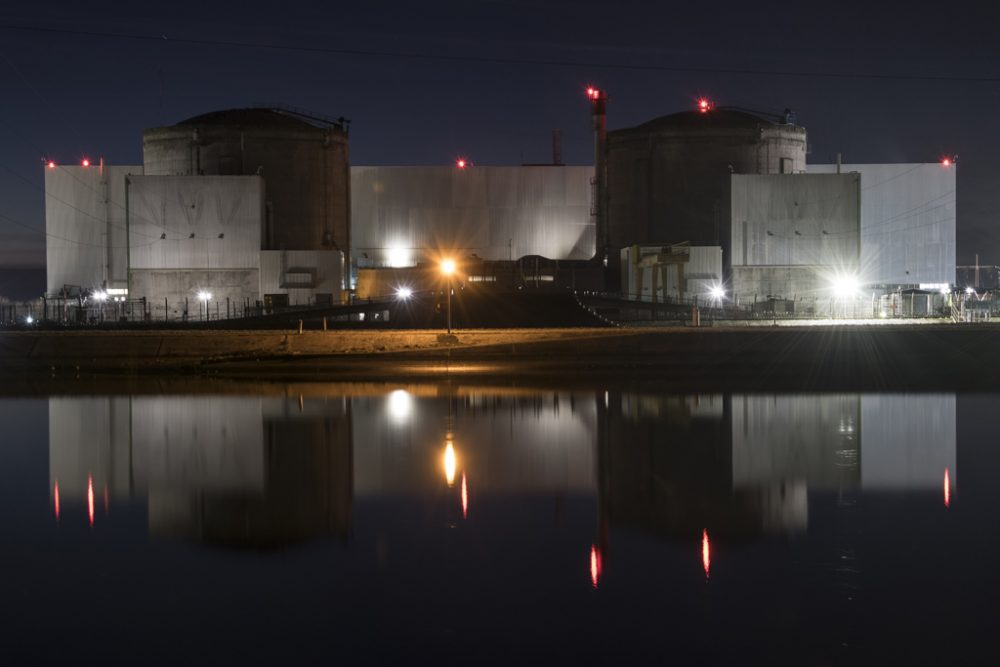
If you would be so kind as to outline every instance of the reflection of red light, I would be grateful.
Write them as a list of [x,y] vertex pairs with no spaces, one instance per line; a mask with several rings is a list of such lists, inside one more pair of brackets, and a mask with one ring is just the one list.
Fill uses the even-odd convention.
[[590,571],[592,584],[594,588],[597,588],[602,571],[602,560],[600,552],[597,550],[596,545],[592,545],[590,555]]
[[60,499],[58,481],[56,481],[54,485],[54,491],[53,496],[55,517],[58,522],[60,515]]
[[92,476],[88,476],[88,487],[87,492],[88,512],[90,525],[93,526],[94,523],[95,511],[94,492],[93,487]]
[[949,470],[946,468],[944,472],[943,489],[943,494],[944,504],[946,508],[950,506],[950,497],[951,493],[950,484]]
[[103,489],[103,501],[105,514],[107,514],[109,509],[109,492],[106,484]]
[[707,534],[707,530],[703,530],[702,543],[701,552],[702,550],[702,562],[706,577],[709,577],[710,565],[710,545],[709,538]]
[[463,518],[467,518],[468,510],[468,494],[467,481],[465,473],[463,472],[462,480],[461,485],[461,499],[463,515]]

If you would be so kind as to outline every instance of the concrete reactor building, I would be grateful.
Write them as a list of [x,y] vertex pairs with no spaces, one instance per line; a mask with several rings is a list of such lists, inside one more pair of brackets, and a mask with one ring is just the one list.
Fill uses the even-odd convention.
[[81,165],[68,167],[51,164],[46,171],[46,225],[50,240],[48,247],[48,294],[70,296],[85,294],[144,300],[151,319],[194,317],[207,299],[235,310],[262,301],[276,306],[341,301],[351,236],[347,122],[276,109],[242,109],[204,114],[170,127],[149,129],[144,133],[142,166]]
[[349,166],[348,121],[292,109],[256,108],[213,112],[143,133],[143,165],[49,165],[46,171],[46,218],[49,297],[68,299],[113,298],[141,304],[148,319],[198,317],[200,300],[212,300],[211,315],[234,308],[322,305],[346,301],[355,287],[360,297],[388,297],[402,275],[428,284],[413,286],[430,290],[436,261],[447,254],[465,267],[463,282],[481,289],[600,289],[630,300],[680,303],[708,297],[738,304],[784,302],[787,313],[819,313],[832,298],[869,300],[906,290],[945,290],[955,281],[955,163],[807,165],[808,136],[791,111],[769,114],[699,102],[695,109],[663,116],[630,128],[606,130],[607,94],[592,88],[588,90],[594,129],[594,165],[565,166],[555,141],[551,165],[479,166],[463,160],[452,166]]

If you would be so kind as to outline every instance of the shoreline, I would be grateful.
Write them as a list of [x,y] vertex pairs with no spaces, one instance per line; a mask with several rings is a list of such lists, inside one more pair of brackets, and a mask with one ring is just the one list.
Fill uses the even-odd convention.
[[386,383],[454,382],[528,386],[598,386],[653,387],[663,390],[706,391],[946,390],[989,391],[1000,387],[1000,326],[937,324],[921,326],[879,326],[748,327],[489,330],[460,330],[450,340],[437,331],[220,332],[23,332],[0,335],[0,366],[9,386],[73,382],[86,377],[125,384],[176,378],[299,383],[352,381]]

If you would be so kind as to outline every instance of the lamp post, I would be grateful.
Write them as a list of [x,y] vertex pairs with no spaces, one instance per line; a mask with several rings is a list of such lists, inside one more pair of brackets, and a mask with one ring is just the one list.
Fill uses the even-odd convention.
[[456,267],[454,260],[450,259],[445,259],[441,261],[440,267],[442,272],[447,278],[447,333],[451,334],[452,330],[451,307],[452,277]]

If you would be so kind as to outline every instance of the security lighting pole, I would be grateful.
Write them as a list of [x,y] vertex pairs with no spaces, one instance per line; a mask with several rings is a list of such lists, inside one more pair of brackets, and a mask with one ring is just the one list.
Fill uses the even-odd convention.
[[452,334],[451,302],[452,280],[452,275],[455,270],[455,262],[450,259],[446,259],[441,262],[441,272],[447,277],[447,333]]

